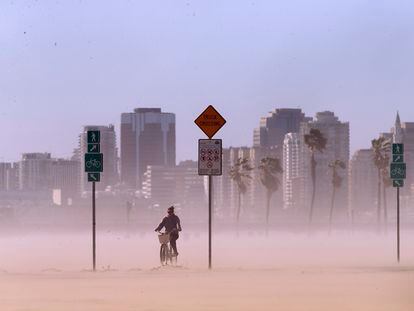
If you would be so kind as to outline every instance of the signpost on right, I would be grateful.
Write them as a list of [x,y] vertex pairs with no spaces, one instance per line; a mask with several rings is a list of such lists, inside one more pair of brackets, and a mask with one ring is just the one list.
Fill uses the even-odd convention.
[[390,165],[390,177],[393,182],[393,187],[397,188],[397,261],[400,262],[400,188],[404,186],[404,180],[406,177],[406,164],[402,161],[404,161],[404,145],[400,143],[394,143],[392,146],[392,158],[393,162]]
[[92,261],[93,271],[97,270],[96,269],[96,206],[95,183],[100,181],[100,173],[103,172],[103,155],[100,151],[100,130],[88,130],[87,133],[87,153],[85,153],[84,158],[85,167],[84,168],[87,175],[87,180],[92,183]]

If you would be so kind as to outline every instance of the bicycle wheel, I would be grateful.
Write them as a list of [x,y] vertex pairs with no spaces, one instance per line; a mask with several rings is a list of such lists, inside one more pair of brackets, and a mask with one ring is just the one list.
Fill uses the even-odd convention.
[[168,253],[168,249],[166,244],[161,244],[160,251],[160,261],[161,265],[166,265],[167,263]]
[[177,265],[177,256],[173,255],[174,253],[171,247],[171,264],[173,265]]
[[170,244],[169,246],[169,261],[171,265],[176,265],[177,261],[177,256],[176,256],[172,255],[175,253],[174,252]]

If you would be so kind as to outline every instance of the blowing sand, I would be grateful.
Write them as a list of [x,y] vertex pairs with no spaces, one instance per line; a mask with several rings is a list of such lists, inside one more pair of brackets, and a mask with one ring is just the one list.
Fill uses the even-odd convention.
[[237,236],[233,233],[222,233],[214,236],[213,271],[207,271],[207,238],[205,234],[183,234],[179,240],[180,255],[178,267],[159,267],[156,235],[149,233],[98,232],[98,273],[90,272],[90,237],[89,233],[77,234],[63,233],[55,234],[36,232],[17,236],[11,235],[0,238],[0,310],[38,311],[61,310],[155,310],[319,310],[397,310],[414,311],[414,254],[412,232],[402,232],[402,260],[400,264],[395,263],[395,240],[392,234],[387,235],[338,233],[328,236],[324,233],[308,235],[274,232],[268,237],[256,232],[245,232]]

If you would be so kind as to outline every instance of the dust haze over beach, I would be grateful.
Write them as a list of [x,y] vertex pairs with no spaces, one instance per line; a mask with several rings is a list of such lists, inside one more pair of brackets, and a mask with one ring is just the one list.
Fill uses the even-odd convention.
[[213,235],[213,271],[207,270],[207,233],[199,228],[185,228],[178,242],[180,255],[178,265],[161,267],[159,263],[159,244],[155,233],[151,230],[114,230],[101,227],[97,235],[97,273],[91,272],[91,234],[86,230],[74,232],[36,228],[17,233],[3,232],[0,239],[0,300],[1,310],[254,310],[412,310],[414,303],[412,292],[414,281],[414,252],[411,246],[414,241],[414,233],[411,229],[402,231],[402,262],[396,265],[395,232],[391,224],[387,234],[365,231],[334,231],[328,236],[325,230],[317,230],[310,234],[305,231],[272,230],[267,237],[262,229],[242,230],[238,233],[223,228]]
[[[414,2],[405,0],[365,1],[356,0],[230,1],[110,1],[94,0],[62,1],[0,1],[0,307],[0,311],[344,311],[414,311],[414,110],[412,106],[414,73]],[[156,228],[170,205],[174,205],[183,229],[178,240],[178,264],[162,265]],[[96,205],[96,272],[92,265],[92,207]],[[208,215],[212,215],[212,270],[208,260]],[[401,262],[397,262],[397,214],[401,222]],[[213,147],[196,146],[205,135],[218,140]],[[204,134],[193,122],[203,112],[204,118]],[[405,144],[394,153],[392,143]],[[199,168],[204,164],[208,169],[204,174]]]

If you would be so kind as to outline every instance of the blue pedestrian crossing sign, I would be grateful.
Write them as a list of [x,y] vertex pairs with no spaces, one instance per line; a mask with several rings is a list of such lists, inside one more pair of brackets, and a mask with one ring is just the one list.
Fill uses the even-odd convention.
[[94,172],[102,172],[103,170],[103,154],[101,153],[86,153],[85,156],[85,172],[91,173]]

